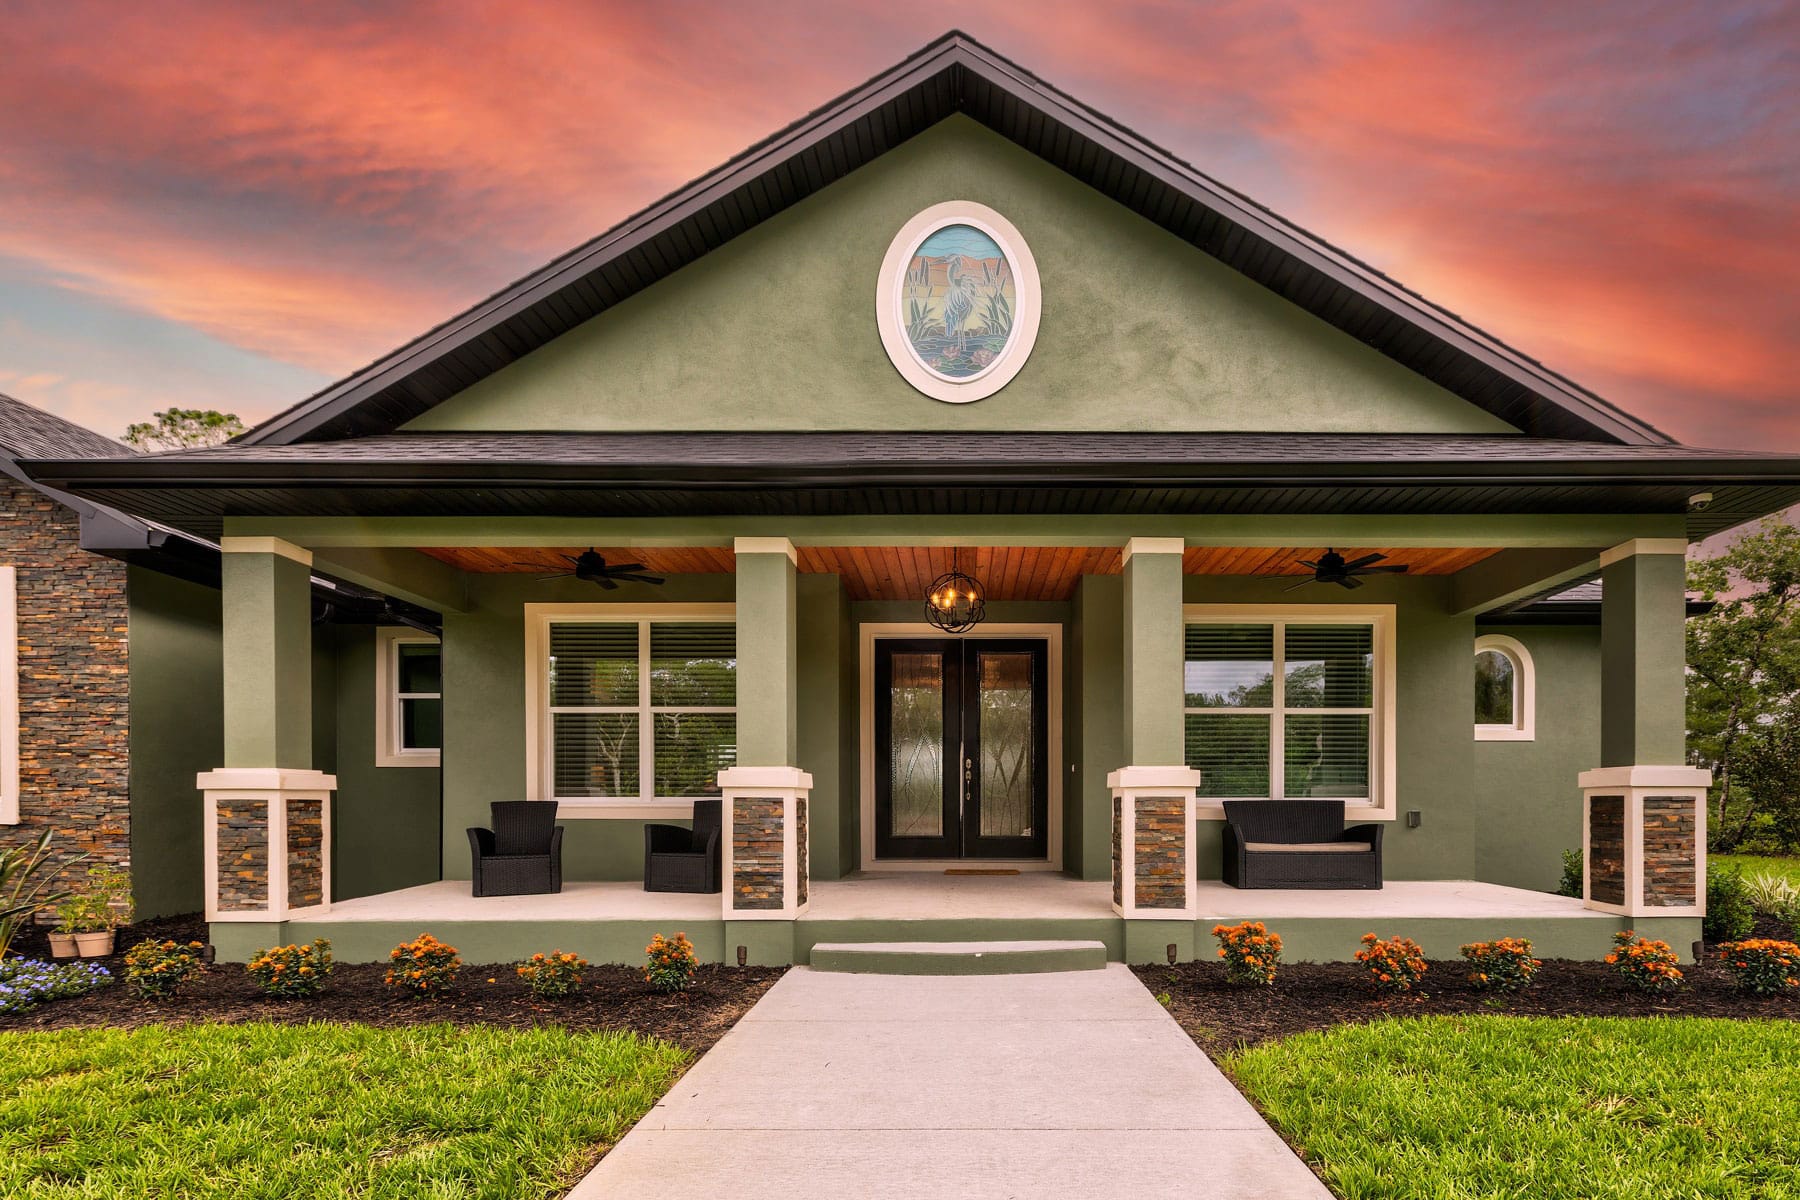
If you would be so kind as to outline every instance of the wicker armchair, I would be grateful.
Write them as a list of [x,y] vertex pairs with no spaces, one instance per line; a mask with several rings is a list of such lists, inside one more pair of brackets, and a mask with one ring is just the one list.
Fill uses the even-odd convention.
[[1248,889],[1348,889],[1379,890],[1382,886],[1382,826],[1372,823],[1345,828],[1342,800],[1225,801],[1223,880],[1231,886]]
[[721,800],[707,799],[694,802],[693,829],[665,824],[650,824],[645,826],[645,854],[644,887],[646,891],[661,892],[718,893],[721,889],[720,841],[721,837]]
[[472,894],[476,897],[560,893],[562,886],[561,850],[564,828],[556,824],[557,804],[543,801],[505,801],[491,803],[492,829],[468,828],[472,859]]

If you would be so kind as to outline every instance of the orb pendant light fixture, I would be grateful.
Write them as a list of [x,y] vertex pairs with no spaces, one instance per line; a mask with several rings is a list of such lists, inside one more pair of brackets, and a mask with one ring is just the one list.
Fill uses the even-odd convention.
[[948,633],[957,634],[968,632],[985,618],[985,592],[979,581],[957,569],[959,552],[953,550],[952,570],[939,576],[929,587],[924,606],[927,620],[934,626]]

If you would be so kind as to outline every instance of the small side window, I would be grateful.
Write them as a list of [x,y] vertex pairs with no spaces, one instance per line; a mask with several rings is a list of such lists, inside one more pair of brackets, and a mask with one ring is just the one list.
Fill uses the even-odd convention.
[[1476,639],[1474,706],[1475,736],[1477,740],[1534,740],[1535,681],[1531,657],[1525,647],[1515,639],[1500,635],[1485,635]]
[[441,756],[442,724],[441,646],[437,639],[410,629],[379,629],[377,643],[377,766],[439,766]]

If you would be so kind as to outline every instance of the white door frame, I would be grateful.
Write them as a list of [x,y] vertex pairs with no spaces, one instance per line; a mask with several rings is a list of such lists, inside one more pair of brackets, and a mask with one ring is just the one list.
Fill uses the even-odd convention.
[[[859,628],[860,659],[859,682],[860,706],[860,871],[916,872],[985,865],[1010,867],[1025,871],[1058,871],[1062,870],[1063,748],[1063,680],[1062,676],[1064,625],[1053,623],[984,623],[966,634],[948,635],[926,622],[863,623]],[[1017,638],[1045,640],[1047,649],[1047,701],[1048,745],[1046,765],[1048,821],[1046,858],[1041,860],[997,859],[877,859],[875,851],[875,774],[874,661],[876,640],[901,638]]]

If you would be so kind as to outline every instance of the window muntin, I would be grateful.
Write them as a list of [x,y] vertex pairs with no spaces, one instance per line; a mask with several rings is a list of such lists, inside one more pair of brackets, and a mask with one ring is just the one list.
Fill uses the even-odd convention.
[[1475,644],[1474,681],[1474,732],[1477,740],[1502,741],[1535,741],[1535,688],[1534,665],[1528,650],[1518,639],[1502,635],[1490,634],[1477,637]]
[[547,736],[542,791],[546,798],[574,802],[678,802],[719,795],[718,774],[736,762],[736,628],[732,622],[648,618],[622,620],[602,615],[593,617],[554,617],[547,624],[544,696]]
[[439,766],[441,755],[443,721],[441,647],[439,640],[428,634],[405,628],[387,628],[377,631],[377,766]]
[[1377,621],[1329,615],[1316,618],[1252,617],[1189,621],[1185,631],[1185,762],[1202,772],[1201,796],[1215,799],[1332,798],[1365,805],[1375,802],[1381,739],[1387,735],[1378,711]]

